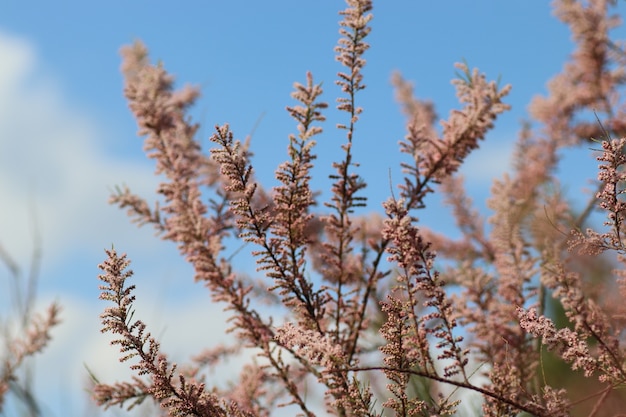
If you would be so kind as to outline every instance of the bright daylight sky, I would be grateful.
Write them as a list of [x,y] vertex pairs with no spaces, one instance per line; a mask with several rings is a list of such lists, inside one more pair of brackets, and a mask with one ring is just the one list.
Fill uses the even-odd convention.
[[[205,145],[215,124],[229,123],[239,139],[254,131],[252,145],[258,177],[272,185],[272,169],[286,158],[287,135],[296,129],[284,108],[294,104],[289,95],[294,81],[304,82],[308,69],[324,85],[324,98],[332,107],[338,91],[334,76],[341,68],[334,58],[341,1],[184,1],[166,4],[147,0],[100,2],[77,1],[41,2],[11,0],[3,2],[0,16],[0,242],[27,272],[35,229],[41,234],[43,255],[39,286],[39,309],[55,299],[63,306],[62,323],[54,332],[52,344],[36,361],[37,394],[45,399],[44,416],[92,416],[85,399],[86,364],[105,382],[123,376],[117,363],[118,353],[99,332],[98,314],[107,304],[98,300],[97,266],[104,258],[103,249],[112,245],[131,257],[138,291],[137,314],[162,341],[164,348],[179,360],[222,339],[225,314],[210,302],[205,289],[193,283],[191,270],[178,258],[176,248],[153,237],[153,231],[132,226],[124,213],[106,203],[110,190],[116,185],[126,184],[139,193],[150,198],[158,182],[151,176],[153,165],[142,153],[142,142],[122,94],[118,48],[138,37],[147,44],[153,60],[161,60],[180,83],[196,84],[202,87],[202,97],[192,114],[203,125],[199,138]],[[415,82],[417,96],[433,100],[441,117],[458,106],[450,81],[455,73],[453,63],[465,59],[492,78],[514,85],[507,102],[513,105],[512,111],[501,117],[481,149],[472,156],[464,170],[472,194],[483,208],[492,178],[506,170],[511,146],[532,96],[545,92],[545,82],[560,70],[572,47],[567,28],[551,16],[547,1],[476,1],[466,2],[398,0],[375,2],[373,26],[364,74],[367,87],[356,99],[365,110],[356,131],[355,157],[369,186],[370,209],[380,211],[380,202],[389,197],[389,168],[395,185],[399,183],[397,142],[404,134],[404,120],[394,100],[389,78],[396,69]],[[332,127],[341,120],[333,110],[318,145],[317,187],[327,189],[331,161],[346,138]],[[572,197],[587,185],[580,173],[593,175],[595,163],[586,149],[575,160],[577,175],[568,176]],[[435,209],[421,215],[436,228],[450,231],[450,216],[430,199]],[[0,312],[6,319],[10,304],[9,271],[0,267]]]

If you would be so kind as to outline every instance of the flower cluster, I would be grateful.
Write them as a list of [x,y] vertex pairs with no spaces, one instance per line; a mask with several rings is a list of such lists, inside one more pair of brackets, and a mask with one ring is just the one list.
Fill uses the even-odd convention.
[[[287,158],[274,172],[279,185],[266,190],[257,179],[249,141],[239,141],[227,123],[216,127],[207,153],[195,138],[198,128],[185,113],[199,94],[195,88],[174,89],[172,76],[160,65],[150,65],[146,48],[139,43],[123,50],[126,97],[137,120],[148,156],[156,161],[156,173],[165,179],[158,189],[162,202],[152,205],[125,189],[118,189],[111,201],[128,211],[137,223],[152,225],[163,238],[176,243],[182,256],[193,266],[196,279],[209,287],[214,301],[224,303],[239,345],[211,347],[179,372],[141,321],[132,322],[134,296],[126,257],[110,249],[102,266],[102,298],[112,303],[102,315],[103,331],[114,333],[124,361],[134,359],[135,377],[129,382],[95,385],[94,398],[105,407],[154,399],[170,415],[225,416],[268,416],[278,406],[291,406],[308,417],[322,410],[311,397],[323,391],[325,411],[337,416],[443,416],[460,414],[464,391],[479,394],[484,416],[527,414],[537,416],[597,415],[597,410],[617,411],[626,399],[618,388],[626,384],[626,350],[623,346],[626,311],[621,302],[606,302],[617,292],[626,297],[624,172],[626,139],[611,139],[626,134],[619,86],[623,84],[624,51],[608,35],[619,19],[609,16],[609,1],[554,1],[556,15],[571,28],[577,48],[562,72],[549,85],[549,96],[535,99],[530,110],[540,129],[524,123],[514,154],[512,171],[493,181],[487,215],[478,214],[458,172],[468,155],[477,150],[499,116],[510,108],[505,102],[511,86],[502,86],[465,64],[456,64],[460,74],[453,82],[461,106],[440,122],[433,104],[414,97],[412,85],[397,73],[391,79],[406,119],[406,136],[398,145],[405,158],[400,193],[383,203],[384,213],[358,215],[367,204],[366,183],[352,152],[358,141],[356,126],[363,115],[358,93],[366,88],[364,72],[373,5],[371,0],[346,0],[336,52],[339,64],[337,110],[345,120],[336,127],[346,135],[338,160],[332,166],[330,197],[325,201],[310,187],[317,141],[323,133],[328,105],[320,99],[324,91],[309,72],[304,83],[295,83],[292,98],[298,103],[286,108],[296,125],[296,133],[288,136]],[[560,152],[600,133],[603,138],[597,189],[582,212],[568,202],[556,177]],[[442,193],[461,235],[456,241],[419,222],[418,214],[430,192]],[[256,355],[230,389],[207,386],[201,370],[248,349]],[[250,244],[261,281],[247,277],[223,254],[226,237]],[[596,232],[591,215],[595,209],[607,214],[608,231]],[[577,383],[598,392],[576,403]],[[588,121],[589,111],[598,110],[598,127]],[[272,309],[259,308],[258,300],[272,300]],[[616,263],[606,263],[610,254],[616,254]]]

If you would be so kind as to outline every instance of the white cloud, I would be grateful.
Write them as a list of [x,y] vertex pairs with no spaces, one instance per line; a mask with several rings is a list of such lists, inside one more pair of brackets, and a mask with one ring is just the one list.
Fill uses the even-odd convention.
[[486,185],[489,187],[493,179],[501,177],[503,173],[511,170],[512,155],[515,141],[505,136],[499,140],[488,140],[482,143],[479,149],[472,152],[461,167],[461,171],[465,177],[468,185]]
[[112,133],[105,130],[80,109],[70,104],[54,81],[43,73],[35,57],[35,48],[28,42],[0,33],[0,108],[0,218],[0,241],[21,264],[27,262],[32,246],[32,214],[34,210],[44,243],[44,253],[48,262],[67,257],[72,247],[92,245],[101,249],[103,241],[109,243],[122,237],[130,239],[137,234],[123,214],[106,203],[111,186],[127,182],[145,194],[150,194],[155,187],[156,180],[145,166],[120,161],[104,154],[102,143]]
[[[27,72],[33,67],[35,60],[35,55],[32,46],[24,40],[5,34],[0,34],[0,49],[4,58],[0,66],[0,91],[11,93],[11,90],[15,90],[17,86],[13,82]],[[6,98],[4,95],[0,97],[0,104],[6,104]],[[0,110],[4,110],[4,107],[0,107]]]

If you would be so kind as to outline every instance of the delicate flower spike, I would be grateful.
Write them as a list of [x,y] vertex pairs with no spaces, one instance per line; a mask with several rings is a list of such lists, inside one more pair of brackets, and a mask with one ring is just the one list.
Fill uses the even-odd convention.
[[509,84],[500,89],[494,81],[488,82],[484,74],[479,73],[477,69],[470,71],[466,64],[455,64],[462,74],[452,82],[457,90],[457,96],[465,108],[452,111],[448,119],[441,122],[444,134],[439,138],[433,127],[434,111],[431,106],[421,103],[410,98],[409,87],[396,77],[395,82],[399,90],[399,98],[409,117],[407,127],[408,132],[404,140],[400,141],[400,151],[410,156],[411,162],[402,163],[403,171],[406,175],[405,183],[400,185],[401,197],[407,200],[410,208],[424,208],[424,197],[433,191],[432,185],[440,183],[456,172],[470,152],[478,148],[480,140],[484,139],[487,132],[491,129],[496,118],[511,107],[502,101],[511,89]]
[[[343,93],[347,93],[351,96],[357,91],[366,87],[361,83],[363,78],[361,71],[365,64],[363,57],[364,52],[369,49],[369,45],[364,40],[372,30],[368,25],[374,16],[368,12],[372,10],[372,0],[347,0],[348,8],[341,12],[343,19],[340,23],[341,27],[340,32],[342,36],[339,41],[339,45],[335,49],[338,55],[336,59],[343,65],[351,71],[348,73],[341,72],[338,74],[340,79],[337,83],[342,89]],[[349,100],[345,99],[340,99],[338,108],[356,114],[361,113],[352,107]]]
[[120,54],[122,55],[123,59],[121,67],[121,71],[127,80],[135,80],[138,76],[139,72],[149,65],[148,58],[148,51],[146,47],[142,42],[137,40],[131,45],[124,46],[120,50]]
[[528,311],[518,308],[521,327],[534,336],[542,338],[542,345],[545,345],[549,350],[553,350],[560,354],[563,359],[571,363],[574,370],[581,369],[587,377],[591,376],[596,370],[598,366],[596,361],[591,355],[588,347],[584,340],[580,340],[577,334],[568,328],[557,330],[552,320],[543,316],[538,316],[535,308]]
[[[127,269],[130,263],[125,255],[118,255],[115,249],[105,251],[109,257],[99,266],[103,273],[99,277],[105,284],[100,287],[102,291],[100,298],[112,302],[115,306],[107,308],[101,316],[104,332],[110,332],[120,337],[111,343],[120,346],[121,362],[135,358],[139,359],[138,363],[133,364],[129,367],[137,373],[132,383],[119,383],[112,385],[97,383],[93,392],[94,399],[105,408],[116,405],[122,406],[130,401],[129,409],[139,404],[148,396],[152,396],[171,415],[192,415],[208,417],[228,415],[225,402],[212,393],[205,391],[204,384],[176,373],[176,364],[170,364],[166,357],[160,351],[160,345],[150,334],[145,332],[146,326],[141,320],[132,321],[134,312],[132,308],[135,298],[132,294],[134,286],[126,286],[126,280],[132,276],[132,271]],[[142,380],[141,376],[149,376],[150,382]]]

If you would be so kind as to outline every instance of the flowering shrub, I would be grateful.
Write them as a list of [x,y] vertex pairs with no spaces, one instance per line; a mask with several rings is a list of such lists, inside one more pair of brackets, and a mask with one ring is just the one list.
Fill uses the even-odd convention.
[[[145,141],[146,152],[156,163],[156,174],[165,178],[157,190],[162,200],[154,206],[124,187],[112,195],[112,203],[128,210],[135,223],[152,225],[163,238],[176,243],[181,254],[194,268],[195,280],[209,287],[213,301],[225,304],[239,346],[214,346],[182,368],[172,363],[142,321],[132,319],[133,291],[128,258],[111,248],[101,266],[102,298],[112,303],[102,315],[103,331],[115,333],[123,358],[137,374],[131,381],[96,385],[92,395],[101,406],[134,405],[150,397],[161,405],[164,414],[206,416],[268,416],[279,405],[292,405],[305,417],[321,412],[342,416],[453,416],[472,392],[481,395],[483,416],[532,415],[536,416],[611,415],[626,409],[626,352],[623,332],[626,308],[615,296],[626,297],[626,211],[624,202],[626,110],[620,89],[626,80],[624,47],[610,39],[608,33],[620,20],[609,15],[609,0],[554,1],[555,14],[570,27],[577,47],[563,71],[549,83],[549,95],[534,99],[529,111],[539,127],[524,126],[517,142],[512,172],[493,182],[487,221],[478,214],[465,192],[458,169],[509,106],[505,103],[510,86],[500,86],[466,64],[456,64],[461,76],[453,81],[460,104],[436,130],[433,105],[413,97],[411,85],[398,74],[392,80],[407,120],[407,135],[400,143],[404,176],[396,194],[383,203],[384,219],[355,213],[369,202],[351,150],[360,143],[355,128],[362,116],[358,92],[367,87],[363,76],[373,1],[346,0],[336,54],[343,68],[336,81],[342,92],[336,107],[345,114],[345,122],[335,127],[346,136],[333,168],[331,198],[322,203],[310,184],[317,136],[321,135],[327,103],[321,101],[322,87],[309,72],[303,84],[295,83],[292,96],[299,104],[286,109],[295,121],[297,133],[289,136],[286,161],[276,168],[277,187],[267,190],[256,179],[249,144],[236,140],[228,125],[216,126],[211,140],[215,146],[206,153],[194,137],[198,128],[185,114],[199,94],[194,88],[173,89],[173,77],[160,65],[149,64],[146,48],[140,43],[122,49],[125,93]],[[579,214],[563,196],[555,174],[562,149],[588,143],[593,138],[599,151],[598,191]],[[202,369],[244,349],[252,349],[260,358],[244,368],[237,389],[207,386]],[[418,221],[417,213],[426,206],[426,196],[434,191],[444,194],[463,236],[456,241],[436,233]],[[252,244],[262,282],[240,275],[224,252],[227,237]],[[323,408],[306,396],[314,385],[325,391]],[[607,221],[596,230],[588,219],[595,209],[605,213]],[[257,301],[269,299],[282,308],[280,314],[262,309]],[[545,371],[566,364],[566,381]],[[582,379],[586,398],[579,393]]]

